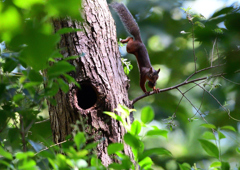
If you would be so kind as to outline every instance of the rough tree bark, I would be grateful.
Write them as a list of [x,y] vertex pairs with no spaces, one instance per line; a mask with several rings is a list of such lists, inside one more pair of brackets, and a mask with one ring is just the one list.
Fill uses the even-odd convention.
[[[117,142],[122,142],[122,140],[125,130],[119,123],[103,113],[103,111],[114,111],[118,104],[121,104],[131,108],[131,103],[128,97],[127,89],[128,87],[128,81],[126,76],[124,73],[120,58],[116,36],[116,28],[113,19],[109,10],[107,2],[102,0],[85,0],[83,3],[83,8],[82,12],[85,22],[80,23],[70,19],[58,20],[53,21],[54,26],[56,31],[64,27],[69,27],[83,30],[74,33],[64,34],[61,38],[59,48],[64,57],[79,55],[79,58],[70,61],[76,68],[76,72],[68,73],[81,85],[81,89],[79,89],[73,84],[69,84],[70,91],[66,94],[60,90],[55,97],[58,106],[54,106],[49,103],[49,111],[54,142],[57,143],[64,141],[66,136],[72,132],[71,124],[75,124],[77,120],[83,120],[87,126],[92,128],[86,128],[86,132],[94,137],[95,141],[101,141],[97,148],[98,156],[104,165],[108,165],[112,162],[116,161],[109,157],[107,153],[107,147],[110,143]],[[129,147],[125,146],[124,152],[132,158],[132,153]]]

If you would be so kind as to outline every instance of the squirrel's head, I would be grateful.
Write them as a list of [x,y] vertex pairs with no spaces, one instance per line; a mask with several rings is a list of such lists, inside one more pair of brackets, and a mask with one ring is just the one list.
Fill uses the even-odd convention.
[[157,71],[155,70],[151,67],[149,73],[149,81],[153,84],[155,85],[157,80],[159,76],[158,75],[160,71],[160,67]]

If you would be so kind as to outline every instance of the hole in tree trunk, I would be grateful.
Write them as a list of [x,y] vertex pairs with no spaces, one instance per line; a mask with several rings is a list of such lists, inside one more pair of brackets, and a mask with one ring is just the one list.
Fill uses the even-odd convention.
[[95,104],[97,100],[97,96],[95,88],[89,83],[83,82],[85,83],[80,83],[81,88],[79,90],[78,88],[77,94],[78,106],[83,109],[87,109],[91,107]]

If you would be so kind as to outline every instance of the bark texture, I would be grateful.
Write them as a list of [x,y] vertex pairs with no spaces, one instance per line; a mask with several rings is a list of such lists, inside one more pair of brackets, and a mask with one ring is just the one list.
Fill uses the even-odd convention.
[[[83,8],[82,12],[85,22],[80,23],[69,19],[52,21],[56,31],[64,27],[78,28],[83,30],[74,33],[64,34],[59,45],[59,48],[64,57],[79,55],[79,58],[70,61],[76,68],[76,72],[69,73],[76,81],[80,83],[82,88],[78,89],[75,85],[69,84],[70,89],[69,93],[66,94],[60,90],[55,97],[58,106],[53,106],[49,104],[49,111],[54,141],[56,143],[64,141],[66,136],[73,131],[71,124],[75,124],[77,120],[81,120],[86,126],[81,130],[84,130],[93,137],[95,141],[101,141],[97,148],[98,157],[101,159],[103,164],[107,165],[115,161],[107,155],[107,147],[110,143],[117,142],[122,142],[122,139],[125,132],[124,128],[115,120],[104,114],[103,111],[114,111],[118,104],[120,104],[131,107],[131,103],[128,98],[127,87],[128,89],[128,79],[124,73],[120,58],[116,36],[116,28],[107,3],[105,0],[85,0],[83,3]],[[132,156],[130,148],[126,146],[124,150],[126,154]]]

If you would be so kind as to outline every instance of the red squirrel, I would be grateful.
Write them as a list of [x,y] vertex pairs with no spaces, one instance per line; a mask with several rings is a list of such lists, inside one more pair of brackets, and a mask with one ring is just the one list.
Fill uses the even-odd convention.
[[118,14],[126,29],[134,38],[130,37],[120,41],[122,43],[127,43],[127,52],[135,55],[138,63],[138,66],[140,74],[140,86],[143,91],[145,94],[149,94],[151,92],[147,92],[145,85],[145,84],[148,79],[148,86],[153,89],[154,92],[160,92],[159,88],[155,88],[156,82],[158,78],[158,74],[161,70],[159,68],[156,72],[151,65],[151,64],[147,50],[144,44],[141,39],[140,32],[138,25],[133,17],[125,5],[121,3],[114,2],[109,5],[118,13]]

